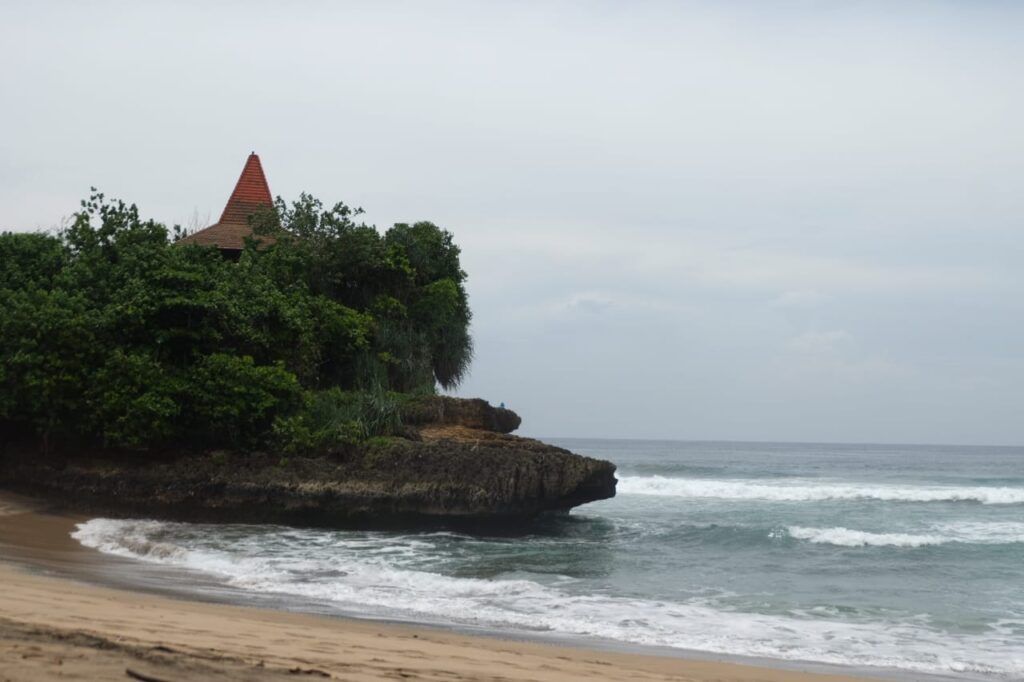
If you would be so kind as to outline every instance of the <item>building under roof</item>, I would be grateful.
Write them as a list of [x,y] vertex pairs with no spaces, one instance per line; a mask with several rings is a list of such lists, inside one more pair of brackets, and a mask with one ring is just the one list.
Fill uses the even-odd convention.
[[[183,238],[178,242],[217,247],[227,257],[237,260],[245,246],[245,239],[253,234],[249,220],[250,216],[265,208],[273,206],[273,202],[266,178],[258,155],[253,151],[247,159],[241,174],[218,222]],[[268,243],[273,241],[273,237],[261,236],[260,240]]]

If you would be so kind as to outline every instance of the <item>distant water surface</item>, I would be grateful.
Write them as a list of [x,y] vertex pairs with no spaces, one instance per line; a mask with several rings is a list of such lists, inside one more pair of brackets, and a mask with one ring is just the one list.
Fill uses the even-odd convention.
[[662,647],[978,679],[1024,679],[1024,448],[668,442],[576,439],[551,441],[579,452],[619,463],[619,497],[579,508],[569,517],[543,519],[529,535],[484,537],[448,532],[401,533],[308,530],[271,526],[225,526],[100,519],[81,523],[74,535],[82,544],[112,554],[201,571],[237,589],[313,601],[328,608],[385,618],[591,638]]

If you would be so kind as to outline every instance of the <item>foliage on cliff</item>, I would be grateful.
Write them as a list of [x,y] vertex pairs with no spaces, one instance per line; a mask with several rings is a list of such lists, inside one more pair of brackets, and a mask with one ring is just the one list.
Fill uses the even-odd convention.
[[393,429],[401,394],[433,392],[436,385],[453,387],[465,376],[471,358],[470,317],[458,249],[449,233],[430,223],[398,224],[383,233],[356,220],[360,212],[341,204],[328,208],[306,194],[289,206],[279,199],[275,208],[253,217],[254,231],[277,238],[270,246],[251,240],[238,262],[226,260],[213,248],[173,243],[178,231],[141,217],[136,207],[94,193],[60,234],[3,233],[0,243],[0,434],[36,435],[45,443],[85,443],[125,448],[166,447],[269,447],[292,451],[319,448]]

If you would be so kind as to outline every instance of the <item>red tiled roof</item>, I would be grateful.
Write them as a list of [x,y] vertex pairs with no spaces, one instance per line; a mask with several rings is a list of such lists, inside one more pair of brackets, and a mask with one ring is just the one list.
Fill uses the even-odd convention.
[[[215,246],[221,249],[240,250],[244,248],[244,240],[253,233],[248,221],[249,217],[263,207],[272,206],[273,200],[259,158],[254,151],[247,159],[245,165],[218,223],[190,235],[180,240],[183,243],[193,243],[206,246]],[[272,237],[260,237],[263,241],[272,242]]]

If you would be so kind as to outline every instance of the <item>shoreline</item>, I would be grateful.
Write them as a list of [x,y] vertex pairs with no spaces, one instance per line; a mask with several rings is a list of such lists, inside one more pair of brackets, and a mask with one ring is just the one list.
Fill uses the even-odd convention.
[[[200,592],[184,594],[159,583],[161,571],[139,571],[141,580],[111,587],[109,557],[79,546],[68,534],[78,517],[48,514],[30,501],[0,492],[0,583],[7,588],[0,593],[0,661],[9,680],[54,680],[75,670],[88,679],[126,679],[125,670],[167,680],[213,676],[219,679],[276,679],[301,674],[349,679],[460,679],[549,680],[595,679],[760,682],[849,682],[890,677],[885,671],[867,676],[816,672],[676,655],[662,655],[589,646],[578,642],[525,640],[492,632],[469,633],[439,626],[417,625],[284,610],[270,599],[256,606],[232,604],[212,593],[206,600]],[[124,559],[124,566],[135,569],[139,564]]]

